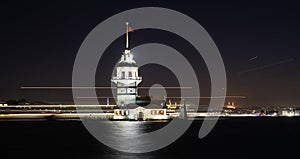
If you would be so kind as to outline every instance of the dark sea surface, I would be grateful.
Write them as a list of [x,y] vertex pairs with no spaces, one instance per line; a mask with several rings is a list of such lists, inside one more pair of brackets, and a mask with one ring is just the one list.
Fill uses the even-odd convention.
[[[82,159],[121,158],[218,158],[267,158],[276,157],[283,158],[294,157],[299,158],[300,154],[300,148],[299,146],[300,140],[299,136],[300,132],[300,118],[281,118],[256,117],[252,118],[232,118],[220,119],[214,129],[203,139],[199,139],[198,135],[202,120],[195,120],[186,133],[172,144],[160,150],[143,154],[127,153],[118,151],[108,147],[98,141],[91,135],[80,121],[0,121],[0,146],[1,158],[26,158],[37,159],[49,158],[58,159],[63,158]],[[134,125],[140,131],[144,132],[157,130],[167,124],[167,122],[153,122],[120,121],[117,123],[126,126],[122,127],[117,127],[119,133],[123,131],[128,131],[132,128],[125,125]],[[137,129],[132,129],[133,133]]]

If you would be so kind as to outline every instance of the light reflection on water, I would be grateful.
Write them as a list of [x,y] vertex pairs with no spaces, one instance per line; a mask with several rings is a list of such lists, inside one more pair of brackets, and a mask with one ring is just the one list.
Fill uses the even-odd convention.
[[[157,122],[137,121],[116,121],[112,122],[108,121],[101,121],[101,124],[106,125],[104,126],[108,128],[104,135],[106,135],[106,137],[110,139],[111,143],[118,144],[118,146],[122,148],[122,149],[126,149],[130,151],[133,151],[141,148],[145,144],[151,144],[151,141],[147,140],[148,139],[140,140],[133,140],[132,137],[137,136],[145,133],[154,131],[159,129],[162,128],[169,123],[165,121],[161,122]],[[121,151],[118,151],[114,149],[110,149],[110,151],[106,153],[105,157],[110,158],[150,158],[155,156],[148,154],[146,154],[126,153]],[[118,136],[117,138],[115,137]],[[101,156],[103,155],[102,153]]]

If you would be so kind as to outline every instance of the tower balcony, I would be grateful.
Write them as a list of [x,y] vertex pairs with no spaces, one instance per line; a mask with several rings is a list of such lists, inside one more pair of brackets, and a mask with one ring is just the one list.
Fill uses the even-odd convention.
[[142,80],[142,77],[121,77],[121,78],[114,76],[116,77],[112,77],[112,80]]
[[130,85],[134,84],[137,85],[142,81],[142,77],[130,77],[124,78],[112,77],[112,80],[110,80],[116,84],[121,83],[125,85],[129,85],[130,83]]

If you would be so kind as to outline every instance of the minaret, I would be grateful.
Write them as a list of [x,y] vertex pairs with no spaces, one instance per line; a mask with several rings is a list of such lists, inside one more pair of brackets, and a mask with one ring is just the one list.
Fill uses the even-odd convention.
[[136,98],[138,94],[137,86],[142,80],[142,78],[138,76],[138,67],[129,48],[129,24],[130,23],[126,22],[126,47],[121,58],[116,67],[116,76],[112,76],[112,82],[114,82],[117,86],[117,105],[120,106],[125,106],[131,104],[135,104],[136,102]]

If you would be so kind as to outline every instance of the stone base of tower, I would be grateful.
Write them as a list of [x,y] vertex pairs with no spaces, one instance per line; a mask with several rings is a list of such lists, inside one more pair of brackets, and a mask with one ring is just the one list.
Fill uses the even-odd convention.
[[124,106],[136,104],[136,95],[117,95],[117,106],[121,107]]

